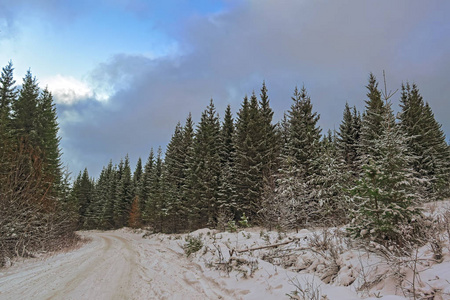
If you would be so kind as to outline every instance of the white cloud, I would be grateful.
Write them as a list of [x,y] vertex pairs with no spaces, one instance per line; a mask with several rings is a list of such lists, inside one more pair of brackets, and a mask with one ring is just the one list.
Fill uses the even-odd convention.
[[58,74],[58,75],[41,80],[42,85],[47,87],[52,93],[54,97],[56,103],[70,105],[83,100],[87,98],[92,98],[95,94],[92,88],[88,84],[70,76],[65,76]]

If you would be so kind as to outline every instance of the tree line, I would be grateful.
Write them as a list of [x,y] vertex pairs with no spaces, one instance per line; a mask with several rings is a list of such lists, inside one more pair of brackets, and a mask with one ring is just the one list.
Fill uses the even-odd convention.
[[259,224],[272,228],[297,228],[319,224],[350,224],[349,229],[356,238],[369,232],[374,238],[391,239],[399,238],[398,224],[411,221],[420,211],[412,208],[422,201],[440,199],[449,195],[449,183],[450,151],[440,124],[436,120],[430,106],[422,97],[416,84],[403,83],[400,93],[400,112],[394,117],[390,99],[393,95],[382,89],[374,75],[370,74],[367,86],[367,97],[362,114],[348,104],[344,107],[343,118],[337,131],[324,134],[318,124],[320,115],[314,111],[311,99],[304,87],[294,89],[291,106],[280,122],[274,123],[267,87],[264,82],[258,96],[254,91],[250,97],[245,96],[235,119],[229,105],[221,121],[212,100],[203,112],[199,123],[195,126],[190,113],[183,125],[178,122],[164,156],[160,147],[156,153],[152,149],[144,165],[140,158],[133,173],[127,156],[117,164],[109,163],[102,171],[98,179],[91,179],[86,168],[75,180],[69,201],[77,208],[79,228],[111,229],[126,226],[136,227],[147,226],[158,232],[176,232],[192,230],[206,226],[219,227],[231,221],[237,221],[244,217],[254,224]]
[[52,95],[47,88],[41,90],[35,77],[28,70],[19,89],[15,84],[12,61],[2,69],[0,80],[0,266],[4,263],[6,257],[10,258],[17,255],[25,256],[37,249],[47,249],[73,238],[73,233],[76,228],[76,215],[69,215],[66,210],[67,204],[66,200],[69,192],[69,183],[63,171],[61,164],[61,151],[59,145],[57,114]]

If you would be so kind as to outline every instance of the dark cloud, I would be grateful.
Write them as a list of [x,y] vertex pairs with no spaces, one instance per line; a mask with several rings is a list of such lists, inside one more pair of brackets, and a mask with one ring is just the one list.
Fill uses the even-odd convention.
[[[447,97],[450,93],[448,82],[450,42],[448,38],[450,3],[443,1],[268,1],[255,0],[242,2],[225,12],[206,16],[195,15],[178,28],[185,29],[172,32],[179,43],[182,53],[176,57],[153,59],[142,56],[119,55],[101,65],[91,73],[93,82],[115,87],[116,92],[107,103],[87,101],[61,109],[62,116],[70,111],[79,112],[81,121],[63,123],[63,145],[67,158],[76,160],[74,171],[85,165],[95,173],[112,158],[116,161],[127,153],[135,160],[141,155],[145,160],[151,147],[167,144],[177,121],[183,122],[190,111],[197,122],[210,97],[214,99],[221,116],[228,103],[237,111],[244,95],[259,90],[263,79],[267,83],[276,119],[280,119],[291,103],[290,97],[296,85],[305,85],[311,96],[314,107],[321,115],[320,125],[326,130],[339,127],[345,101],[363,110],[368,74],[373,71],[381,80],[382,70],[386,70],[389,89],[396,90],[406,79],[417,83],[425,99],[429,101],[445,131],[450,133],[450,121],[446,120],[450,112]],[[398,104],[398,94],[392,100]]]

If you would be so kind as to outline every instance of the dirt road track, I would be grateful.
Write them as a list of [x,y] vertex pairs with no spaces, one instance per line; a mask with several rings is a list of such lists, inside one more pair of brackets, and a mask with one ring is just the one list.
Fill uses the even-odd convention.
[[200,269],[191,263],[184,257],[160,244],[143,239],[139,235],[122,232],[89,232],[84,234],[92,238],[92,242],[73,252],[58,255],[49,259],[27,263],[5,270],[0,270],[0,300],[35,299],[166,299],[235,299],[230,292],[223,289],[215,282],[204,277]]

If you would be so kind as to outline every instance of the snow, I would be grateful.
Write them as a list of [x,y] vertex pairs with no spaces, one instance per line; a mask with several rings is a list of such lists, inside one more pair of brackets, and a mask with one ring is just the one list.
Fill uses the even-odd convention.
[[[363,248],[343,237],[343,228],[323,228],[284,233],[257,228],[242,229],[237,232],[220,232],[205,228],[189,233],[189,237],[200,239],[203,245],[200,250],[187,257],[185,251],[187,234],[151,234],[144,230],[123,229],[105,232],[97,231],[81,232],[80,234],[93,240],[78,249],[48,257],[15,262],[8,268],[0,269],[0,299],[204,299],[288,299],[290,294],[295,299],[327,299],[331,300],[372,299],[396,300],[411,297],[413,290],[421,298],[450,299],[450,257],[448,236],[443,232],[443,257],[441,261],[435,261],[429,244],[417,249],[417,255],[393,258],[373,249]],[[448,209],[449,201],[426,206],[430,216]],[[413,277],[415,268],[417,276]]]

